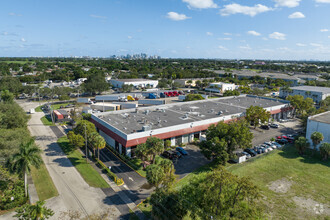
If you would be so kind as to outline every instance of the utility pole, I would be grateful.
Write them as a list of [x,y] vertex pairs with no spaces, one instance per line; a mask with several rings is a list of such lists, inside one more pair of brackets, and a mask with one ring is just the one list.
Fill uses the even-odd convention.
[[87,138],[86,127],[86,123],[84,123],[85,133],[85,144],[86,158],[86,163],[88,163],[88,159],[87,150]]

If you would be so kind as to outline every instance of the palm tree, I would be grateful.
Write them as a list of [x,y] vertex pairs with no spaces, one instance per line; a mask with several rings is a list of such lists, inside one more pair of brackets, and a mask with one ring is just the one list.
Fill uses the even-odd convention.
[[20,219],[25,219],[40,220],[44,220],[49,218],[54,215],[54,212],[50,209],[44,206],[45,202],[46,201],[37,201],[36,204],[32,204],[32,205],[27,204],[21,207],[16,210],[17,214],[13,216],[16,217]]
[[310,144],[309,144],[308,140],[304,137],[300,137],[295,141],[295,145],[297,149],[298,150],[300,155],[304,155],[303,154],[306,148],[308,148]]
[[97,135],[99,136],[96,136],[94,140],[94,144],[98,150],[98,161],[99,159],[99,150],[105,148],[106,144],[106,143],[104,139],[101,135]]
[[318,132],[313,132],[311,136],[312,142],[313,142],[314,150],[315,151],[316,151],[317,145],[322,141],[323,141],[324,138],[322,133]]
[[95,140],[99,134],[96,132],[92,132],[88,137],[88,142],[91,147],[92,147],[93,151],[93,155],[95,156],[95,151],[97,148],[97,146],[95,144]]
[[37,167],[38,169],[43,162],[40,155],[41,151],[39,147],[36,146],[33,139],[30,140],[30,141],[26,143],[22,143],[19,148],[19,152],[13,155],[9,160],[9,165],[11,170],[17,173],[22,177],[24,174],[25,192],[26,197],[27,195],[27,176],[30,172],[31,170],[31,166]]
[[138,157],[142,160],[144,161],[147,157],[148,157],[149,153],[148,149],[145,143],[144,143],[137,145],[137,147],[135,151],[135,153],[137,156]]

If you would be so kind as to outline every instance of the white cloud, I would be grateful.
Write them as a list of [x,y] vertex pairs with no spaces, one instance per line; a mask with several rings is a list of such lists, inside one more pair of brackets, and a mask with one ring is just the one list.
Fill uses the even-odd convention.
[[306,44],[298,43],[296,43],[296,46],[303,47],[308,46]]
[[214,0],[184,0],[182,1],[188,4],[188,8],[194,8],[203,9],[212,8],[216,8],[219,6],[212,1]]
[[232,39],[228,37],[226,38],[218,38],[218,40],[227,40],[227,41]]
[[288,47],[281,47],[276,49],[286,51],[290,50]]
[[180,14],[175,12],[168,12],[167,14],[167,18],[168,18],[175,21],[179,21],[189,19],[192,17],[188,17],[184,14]]
[[273,9],[268,7],[264,5],[259,4],[252,6],[254,7],[239,5],[241,4],[232,3],[234,4],[225,5],[224,8],[220,10],[220,14],[223,16],[228,16],[234,14],[242,14],[247,15],[253,17],[258,14],[261,13],[273,10]]
[[239,46],[240,49],[247,50],[251,50],[252,49],[248,44],[244,46]]
[[224,35],[231,36],[233,34],[229,33],[225,32],[227,33],[223,33]]
[[211,36],[213,36],[213,33],[211,32],[206,32],[206,35]]
[[264,37],[261,39],[267,41],[269,39],[265,37]]
[[103,16],[92,14],[89,16],[93,18],[103,19],[107,19],[107,17],[105,16]]
[[14,16],[23,16],[21,14],[17,14],[12,12],[7,15]]
[[218,48],[224,50],[228,50],[226,47],[219,45]]
[[322,44],[314,43],[310,43],[311,46],[318,47],[322,47],[323,45]]
[[247,34],[256,36],[260,36],[261,34],[255,31],[251,30],[252,31],[248,31]]
[[330,40],[330,35],[328,37]]
[[322,29],[319,31],[324,32],[328,32],[330,30],[326,29]]
[[269,34],[269,38],[280,40],[286,40],[286,35],[282,33],[276,32],[272,32],[274,33]]
[[318,3],[330,3],[330,0],[314,0]]
[[25,42],[27,41],[23,38],[21,38],[22,43],[23,42]]
[[276,5],[274,6],[279,7],[287,7],[291,8],[299,6],[299,2],[302,0],[274,0],[276,3]]
[[132,36],[128,36],[128,39],[132,39],[133,37]]
[[287,17],[291,19],[305,18],[305,15],[303,13],[299,12],[295,12],[291,14]]

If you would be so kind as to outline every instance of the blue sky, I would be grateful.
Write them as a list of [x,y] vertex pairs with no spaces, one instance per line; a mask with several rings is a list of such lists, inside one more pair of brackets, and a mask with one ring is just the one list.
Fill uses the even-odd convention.
[[28,0],[0,0],[0,56],[96,56],[107,57],[114,54],[118,55],[140,53],[146,53],[150,55],[159,55],[163,57],[182,58],[271,59],[285,59],[296,60],[307,59],[330,60],[330,0],[189,0],[65,0]]

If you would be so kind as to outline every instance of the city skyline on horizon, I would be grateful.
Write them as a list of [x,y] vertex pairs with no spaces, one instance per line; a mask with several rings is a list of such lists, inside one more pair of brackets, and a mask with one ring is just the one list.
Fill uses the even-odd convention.
[[63,1],[51,2],[36,1],[28,2],[15,0],[4,2],[0,10],[0,19],[4,21],[0,26],[0,57],[75,57],[87,56],[108,58],[111,54],[120,55],[145,53],[149,55],[157,55],[163,58],[226,59],[287,60],[301,60],[330,61],[330,24],[326,21],[330,20],[328,12],[330,8],[330,0],[312,0],[308,1],[294,0],[284,0],[260,1],[253,3],[247,3],[242,0],[236,1],[204,0],[162,0],[156,1],[146,0],[138,2],[131,0],[101,0],[97,2],[88,1],[80,2],[76,0],[68,2]]

